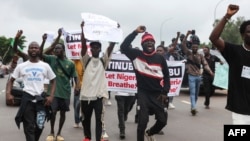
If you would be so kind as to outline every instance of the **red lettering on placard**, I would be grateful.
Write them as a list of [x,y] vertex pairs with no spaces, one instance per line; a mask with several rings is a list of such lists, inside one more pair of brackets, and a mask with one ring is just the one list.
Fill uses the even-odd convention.
[[123,74],[117,74],[117,79],[124,79],[124,81],[133,80],[137,79],[136,78],[135,76],[128,75],[121,73]]
[[135,89],[136,88],[136,84],[131,84],[127,82],[116,82],[108,81],[108,86],[111,87],[124,88],[130,88]]
[[169,91],[169,93],[175,93],[176,92],[178,87],[173,87],[175,88],[171,88]]
[[170,82],[171,85],[177,85],[181,84],[182,81],[179,79],[173,79],[175,80],[171,79]]
[[80,55],[79,52],[72,51],[71,54],[72,52],[72,56],[79,56]]
[[76,49],[76,45],[74,44],[70,45],[68,45],[68,49]]
[[109,79],[115,79],[115,74],[106,74],[106,78]]

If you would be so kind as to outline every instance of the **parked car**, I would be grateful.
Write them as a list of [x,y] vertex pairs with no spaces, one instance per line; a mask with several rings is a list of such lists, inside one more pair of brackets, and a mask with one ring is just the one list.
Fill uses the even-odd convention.
[[0,78],[4,78],[4,74],[5,76],[4,71],[1,67],[0,69]]
[[5,72],[2,62],[2,59],[0,57],[0,78],[4,78]]
[[[7,101],[7,94],[6,97],[6,105],[9,106],[19,106],[21,104],[21,100],[23,92],[23,81],[20,79],[16,79],[14,82],[13,87],[11,91],[11,93],[14,97],[14,103],[13,103],[9,101]],[[6,85],[7,87],[7,84]]]
[[[6,105],[9,106],[19,106],[21,104],[21,100],[23,92],[23,86],[24,88],[23,81],[21,78],[19,78],[14,81],[13,87],[11,91],[11,93],[14,97],[14,103],[13,103],[9,101],[7,101],[7,94],[6,97]],[[10,78],[13,71],[17,64],[21,63],[23,62],[22,58],[14,57],[16,58],[13,58],[12,62],[7,66],[8,70],[5,72],[8,72],[8,79]],[[6,85],[7,87],[7,84]]]

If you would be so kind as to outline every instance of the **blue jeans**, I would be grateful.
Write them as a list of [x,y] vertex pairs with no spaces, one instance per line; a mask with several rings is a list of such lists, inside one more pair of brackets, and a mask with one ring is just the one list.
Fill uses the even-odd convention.
[[196,103],[198,99],[199,92],[201,80],[201,76],[196,76],[188,74],[190,75],[188,75],[189,85],[190,97],[191,105],[191,109],[196,109]]
[[74,108],[74,115],[75,123],[77,123],[77,124],[81,122],[80,119],[81,121],[80,114],[80,103],[79,96],[81,95],[74,95],[74,100],[73,104]]

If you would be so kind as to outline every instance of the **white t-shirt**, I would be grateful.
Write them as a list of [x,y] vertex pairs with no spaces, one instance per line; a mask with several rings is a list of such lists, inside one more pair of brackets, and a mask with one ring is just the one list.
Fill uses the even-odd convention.
[[[112,55],[108,56],[107,49],[106,51],[102,58],[104,63],[104,65],[102,62],[100,58],[96,58],[92,57],[88,64],[86,68],[84,68],[83,84],[81,87],[80,98],[80,100],[95,100],[98,98],[105,97],[103,98],[108,98],[107,81],[105,74],[105,70],[107,67],[111,57],[111,56]],[[86,55],[85,55],[81,58],[83,63],[83,67],[85,67],[86,62],[87,62],[90,57],[86,52]]]
[[23,63],[19,64],[18,64],[12,75],[13,78],[18,79],[16,78],[21,78],[23,81],[24,86],[23,90],[28,93],[34,96],[36,95],[40,95],[44,90],[44,84],[45,78],[49,79],[50,80],[54,79],[56,76],[51,68],[47,63],[40,61],[39,61],[35,63],[31,62],[29,60]]

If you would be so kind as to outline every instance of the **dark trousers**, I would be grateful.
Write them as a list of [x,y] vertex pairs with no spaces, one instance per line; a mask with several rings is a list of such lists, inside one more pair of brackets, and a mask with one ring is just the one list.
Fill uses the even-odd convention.
[[91,139],[91,120],[93,109],[95,112],[96,126],[95,130],[96,134],[96,141],[100,141],[102,135],[103,125],[103,102],[103,98],[98,98],[97,100],[89,101],[81,100],[81,104],[82,118],[83,118],[82,123],[84,130],[84,134],[87,138]]
[[137,141],[144,141],[144,137],[145,131],[146,130],[149,119],[149,115],[154,114],[155,116],[156,121],[154,125],[148,130],[149,135],[153,135],[158,133],[166,126],[168,114],[166,109],[168,109],[163,105],[162,105],[161,101],[157,100],[157,97],[161,94],[159,93],[153,93],[145,92],[138,90],[137,99],[138,118],[137,135]]
[[127,119],[128,114],[131,109],[131,108],[133,105],[135,100],[135,96],[122,96],[116,95],[115,98],[117,102],[117,109],[118,119],[119,123],[118,126],[120,130],[120,132],[124,132],[125,130],[125,122]]
[[36,103],[28,102],[24,111],[23,116],[23,126],[26,139],[26,141],[39,141],[39,139],[43,130],[44,129],[39,129],[37,125],[36,124],[36,117],[37,113],[36,108]]
[[203,83],[204,87],[205,99],[204,105],[207,106],[209,106],[210,102],[210,98],[215,92],[215,87],[213,85],[213,77],[209,76],[203,76]]

